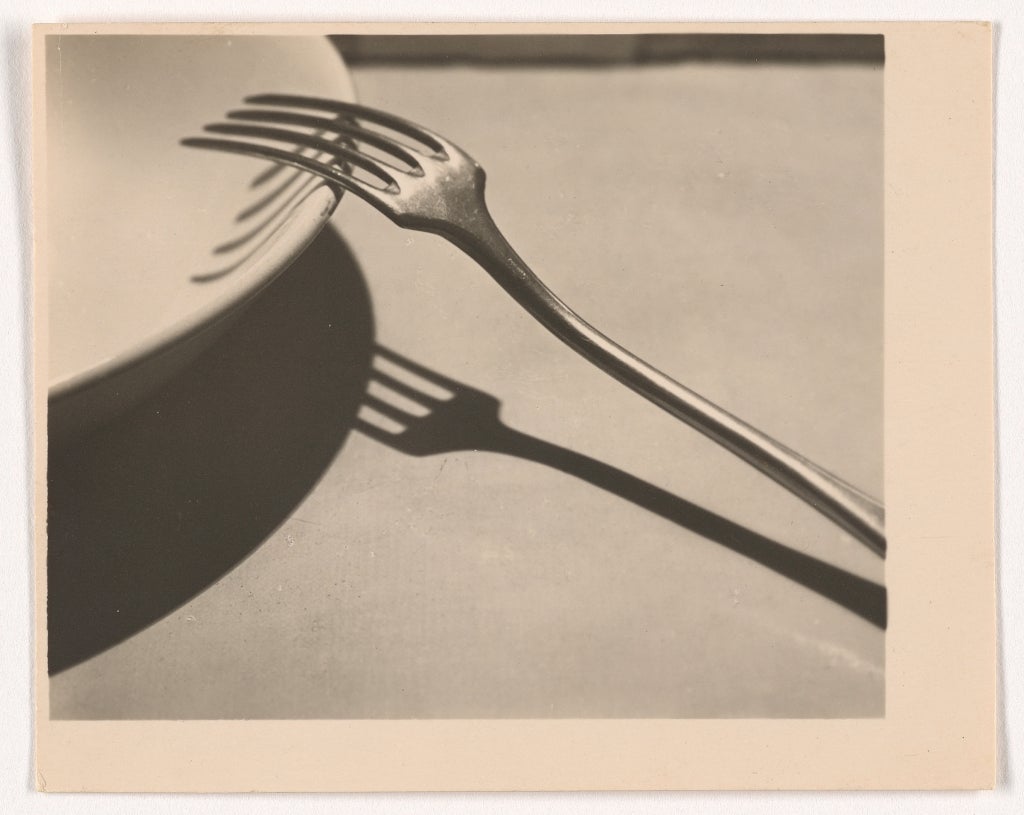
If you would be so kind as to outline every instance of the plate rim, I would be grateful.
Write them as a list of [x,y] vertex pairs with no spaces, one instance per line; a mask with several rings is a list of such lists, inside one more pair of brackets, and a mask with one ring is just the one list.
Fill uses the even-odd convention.
[[[172,351],[181,344],[211,328],[246,304],[289,268],[327,225],[344,193],[340,187],[318,180],[294,207],[277,227],[275,237],[245,271],[248,278],[245,284],[224,292],[201,307],[190,310],[187,314],[116,353],[85,367],[54,379],[47,373],[46,393],[48,402],[60,401],[96,387],[126,371]],[[329,36],[318,37],[334,55],[350,101],[355,101],[356,91],[348,67],[341,52],[332,43]],[[45,257],[39,266],[47,288],[51,286],[52,272]],[[49,310],[38,312],[45,320],[45,333],[48,338],[51,333]],[[44,177],[46,162],[42,162]]]

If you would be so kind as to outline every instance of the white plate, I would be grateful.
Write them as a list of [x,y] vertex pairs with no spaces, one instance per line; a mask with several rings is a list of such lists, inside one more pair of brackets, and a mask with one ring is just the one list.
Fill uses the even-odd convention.
[[239,105],[246,95],[265,92],[298,93],[350,100],[355,96],[341,58],[326,37],[53,36],[46,44],[46,145],[42,165],[46,180],[41,255],[48,282],[48,372],[51,438],[60,438],[130,406],[183,365],[217,333],[212,329],[289,265],[325,224],[339,200],[333,190],[297,171],[274,168],[251,159],[186,148],[178,143]]

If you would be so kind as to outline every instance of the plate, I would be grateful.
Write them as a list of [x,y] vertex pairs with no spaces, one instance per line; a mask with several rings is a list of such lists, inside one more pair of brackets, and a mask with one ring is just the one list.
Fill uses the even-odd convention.
[[327,38],[243,36],[115,36],[53,35],[46,39],[45,206],[40,254],[47,277],[49,424],[51,440],[63,440],[130,407],[185,365],[217,335],[226,316],[233,314],[294,260],[324,226],[338,203],[338,192],[305,174],[243,158],[186,148],[179,143],[238,106],[246,95],[267,92],[297,93],[352,100],[355,92],[340,56]]

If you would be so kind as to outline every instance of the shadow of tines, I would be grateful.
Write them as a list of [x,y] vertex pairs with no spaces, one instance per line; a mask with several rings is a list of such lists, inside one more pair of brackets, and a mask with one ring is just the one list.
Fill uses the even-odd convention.
[[[212,249],[212,256],[226,261],[215,269],[193,275],[191,279],[195,283],[210,283],[224,278],[243,267],[271,242],[286,223],[291,214],[322,182],[313,175],[282,163],[270,162],[268,166],[261,169],[250,183],[249,189],[257,198],[242,208],[235,217],[233,228],[239,231]],[[298,144],[290,152],[323,160],[323,153]],[[279,177],[283,172],[285,177],[268,191],[264,191],[265,184]],[[327,135],[317,130],[312,135],[319,137]],[[260,216],[258,221],[252,222],[256,216]],[[340,142],[340,137],[332,140]]]
[[884,630],[887,623],[887,595],[885,587],[786,546],[611,465],[506,426],[500,418],[500,401],[494,396],[440,374],[390,349],[377,345],[368,390],[354,428],[395,450],[418,457],[465,451],[484,451],[513,456],[557,469],[657,515],[756,562],[834,602]]

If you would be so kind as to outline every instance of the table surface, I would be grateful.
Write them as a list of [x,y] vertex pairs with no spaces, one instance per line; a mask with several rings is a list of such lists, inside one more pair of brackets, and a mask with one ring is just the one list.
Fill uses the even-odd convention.
[[[70,666],[50,678],[50,711],[55,718],[855,717],[884,715],[884,563],[772,481],[594,369],[533,322],[474,263],[436,236],[401,231],[362,202],[347,198],[311,250],[232,325],[204,357],[146,404],[51,463],[51,538],[76,554],[51,553],[51,586],[86,586],[55,601],[67,640],[55,644]],[[882,495],[882,70],[867,64],[683,62],[599,67],[366,66],[352,70],[360,100],[418,120],[455,139],[487,169],[489,208],[510,241],[555,292],[601,330],[680,381],[869,493]],[[444,426],[410,418],[441,452],[413,455],[362,396],[391,400],[385,372],[427,391],[432,383],[407,376],[414,364],[443,378],[459,412]],[[495,430],[494,400],[510,434]]]

